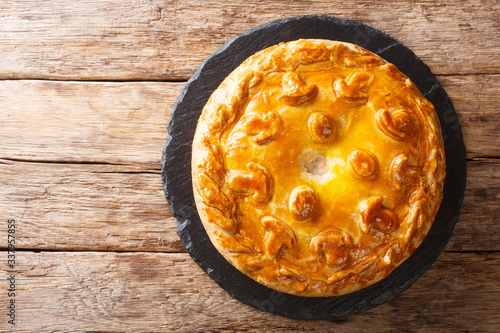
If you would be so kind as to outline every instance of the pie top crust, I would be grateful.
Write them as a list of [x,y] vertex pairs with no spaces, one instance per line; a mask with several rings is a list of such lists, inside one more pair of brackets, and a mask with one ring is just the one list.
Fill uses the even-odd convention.
[[410,80],[393,65],[376,55],[353,44],[326,40],[298,40],[273,46],[254,54],[233,71],[213,93],[202,111],[193,142],[192,175],[195,201],[202,222],[214,246],[237,269],[262,284],[275,290],[300,296],[332,296],[350,293],[375,283],[385,277],[411,255],[428,233],[441,202],[446,167],[439,121],[433,106]]

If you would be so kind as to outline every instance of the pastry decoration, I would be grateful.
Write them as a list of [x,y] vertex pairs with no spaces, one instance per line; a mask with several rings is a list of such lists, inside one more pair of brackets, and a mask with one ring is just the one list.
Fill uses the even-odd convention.
[[337,79],[334,85],[336,94],[338,98],[342,99],[348,103],[354,105],[361,105],[365,104],[369,100],[369,96],[366,92],[366,87],[369,85],[373,78],[373,74],[366,72],[354,72],[349,78],[343,79]]
[[297,73],[293,71],[290,71],[283,75],[282,83],[284,92],[281,98],[286,104],[293,106],[297,106],[303,104],[307,102],[313,98],[317,91],[317,86],[313,84],[306,85],[301,79]]
[[360,214],[362,223],[361,224],[361,230],[366,233],[370,232],[372,226],[381,231],[386,233],[391,232],[397,227],[397,217],[394,212],[387,208],[383,207],[383,197],[379,195],[375,195],[370,197],[363,202]]
[[310,136],[313,141],[320,143],[325,143],[330,141],[334,137],[336,133],[336,129],[334,121],[324,112],[313,112],[310,116],[307,122],[307,127]]
[[407,154],[401,153],[394,158],[389,167],[388,175],[391,183],[394,189],[399,190],[401,189],[402,185],[417,185],[419,181],[418,171],[415,167],[408,165],[408,159]]
[[305,186],[301,186],[294,189],[290,195],[289,204],[289,209],[291,213],[296,220],[304,220],[308,219],[312,216],[316,209],[318,205],[318,198],[316,194],[312,188]]
[[246,167],[247,170],[243,171],[237,170],[229,173],[227,183],[229,188],[234,192],[242,195],[247,196],[256,202],[261,203],[267,202],[270,198],[272,194],[272,180],[266,169],[260,164],[253,162],[249,162]]
[[409,110],[401,109],[392,110],[390,111],[386,109],[380,109],[376,115],[377,124],[380,130],[389,136],[397,140],[404,140],[414,127],[415,126],[415,122]]
[[287,248],[292,249],[296,244],[297,240],[293,229],[283,222],[278,220],[274,217],[266,216],[261,219],[261,223],[265,230],[266,230],[266,234],[264,238],[264,246],[266,254],[273,258],[278,258],[283,257],[284,252]]
[[350,252],[349,249],[352,244],[350,237],[346,236],[341,232],[337,230],[328,230],[319,233],[313,237],[310,242],[310,251],[318,256],[320,262],[325,263],[331,266],[344,266],[347,262],[350,256]]
[[277,133],[281,125],[281,121],[280,117],[278,113],[271,111],[261,113],[254,115],[250,116],[243,121],[244,125],[244,132],[248,135],[253,137],[253,141],[257,144],[262,145],[270,142],[274,137]]
[[378,171],[378,164],[377,159],[374,154],[368,151],[361,149],[354,149],[348,156],[347,160],[348,162],[349,170],[352,175],[360,179],[371,179],[375,177]]

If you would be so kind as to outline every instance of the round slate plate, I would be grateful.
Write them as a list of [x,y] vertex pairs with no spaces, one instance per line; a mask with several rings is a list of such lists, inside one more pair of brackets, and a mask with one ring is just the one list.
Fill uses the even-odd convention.
[[[387,302],[408,288],[427,271],[442,251],[449,240],[458,218],[464,194],[466,179],[465,150],[460,125],[452,104],[446,93],[428,67],[408,49],[387,35],[362,23],[325,16],[302,16],[269,22],[248,31],[232,39],[207,58],[185,86],[174,106],[168,126],[168,134],[161,161],[163,185],[167,200],[178,223],[178,233],[183,245],[196,263],[215,281],[232,296],[245,303],[267,312],[298,319],[334,319],[348,316]],[[229,73],[248,57],[260,50],[278,43],[301,38],[329,39],[354,43],[375,53],[394,64],[414,82],[425,96],[434,104],[440,119],[444,141],[447,166],[447,175],[444,187],[444,197],[434,224],[421,246],[399,267],[383,280],[371,286],[350,294],[335,297],[313,298],[293,296],[272,290],[256,282],[237,270],[224,259],[212,245],[198,216],[193,195],[191,179],[191,146],[198,119],[203,107],[212,93]]]

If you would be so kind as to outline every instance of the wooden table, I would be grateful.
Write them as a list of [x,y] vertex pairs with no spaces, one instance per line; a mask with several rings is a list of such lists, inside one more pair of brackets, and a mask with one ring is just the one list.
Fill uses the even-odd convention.
[[[110,0],[48,1],[2,0],[0,7],[0,179],[1,256],[0,327],[1,332],[65,332],[278,331],[369,332],[450,331],[499,332],[500,323],[500,111],[498,105],[500,86],[500,6],[497,1],[296,1],[226,1]],[[305,14],[323,14],[360,21],[391,35],[415,52],[431,68],[452,99],[461,123],[467,151],[468,180],[463,209],[452,240],[430,270],[409,289],[384,305],[339,321],[300,321],[277,316],[247,306],[229,296],[197,266],[183,248],[176,234],[176,223],[165,200],[160,177],[160,159],[171,109],[183,86],[204,59],[231,38],[266,21]],[[15,229],[15,264],[8,266],[8,228]],[[15,326],[9,323],[11,310],[14,301]]]

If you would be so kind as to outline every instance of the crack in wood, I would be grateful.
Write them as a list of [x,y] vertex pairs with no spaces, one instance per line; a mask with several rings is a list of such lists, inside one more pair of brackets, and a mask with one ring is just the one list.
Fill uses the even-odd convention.
[[[152,78],[148,77],[143,79],[139,78],[128,79],[114,78],[103,78],[98,80],[91,78],[76,78],[68,77],[70,78],[58,77],[51,78],[41,77],[21,77],[17,78],[7,77],[2,77],[0,72],[0,82],[5,81],[32,81],[55,82],[60,82],[69,83],[73,82],[78,83],[185,83],[193,76],[183,76],[168,78]],[[477,72],[473,73],[447,73],[435,74],[436,78],[445,77],[460,77],[483,76],[496,76],[500,75],[500,72]],[[376,51],[379,53],[386,50]]]
[[134,166],[138,167],[143,166],[148,166],[148,169],[141,170],[121,171],[94,171],[92,172],[105,173],[112,173],[135,174],[159,174],[161,171],[161,166],[159,165],[156,167],[149,164],[143,165],[139,163],[117,163],[101,161],[80,161],[58,160],[49,160],[25,159],[11,158],[5,157],[0,159],[0,164],[9,165],[13,164],[7,162],[22,163],[45,164],[50,164],[79,165],[84,165],[107,166],[115,166],[130,167]]

